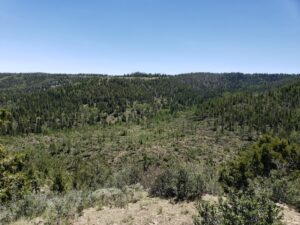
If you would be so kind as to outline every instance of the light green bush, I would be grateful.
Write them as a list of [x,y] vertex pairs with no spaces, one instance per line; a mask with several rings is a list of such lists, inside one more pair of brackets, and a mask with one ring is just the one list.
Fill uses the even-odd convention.
[[197,207],[198,211],[198,215],[194,219],[194,224],[197,225],[282,225],[281,219],[282,215],[279,208],[271,201],[267,197],[263,195],[257,195],[253,192],[250,191],[246,192],[231,192],[227,195],[225,199],[220,198],[218,203],[212,204],[205,202],[200,202]]

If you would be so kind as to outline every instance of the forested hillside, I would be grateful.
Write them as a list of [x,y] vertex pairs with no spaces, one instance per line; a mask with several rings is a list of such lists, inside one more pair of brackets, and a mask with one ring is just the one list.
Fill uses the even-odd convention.
[[[300,145],[300,84],[299,77],[295,75],[273,74],[220,74],[200,73],[171,76],[156,74],[133,73],[125,76],[44,74],[0,74],[0,224],[8,224],[19,219],[33,225],[32,218],[40,218],[42,224],[76,224],[76,219],[81,216],[84,209],[90,208],[98,210],[114,208],[124,208],[146,199],[166,199],[175,204],[187,201],[196,203],[198,215],[190,215],[185,212],[177,213],[193,220],[195,225],[226,224],[259,224],[252,221],[264,221],[264,225],[281,224],[280,209],[275,203],[285,204],[299,211],[300,195]],[[212,205],[199,200],[205,195],[222,197]],[[164,208],[158,210],[157,214],[163,216]],[[123,224],[130,224],[130,220],[123,220]]]
[[300,128],[300,82],[298,81],[294,83],[294,84],[260,93],[245,93],[243,92],[235,94],[226,94],[221,97],[209,100],[203,104],[199,105],[196,114],[200,119],[209,118],[215,118],[215,126],[221,129],[237,130],[242,129],[246,132],[250,132],[254,130],[259,131],[263,133],[267,132],[271,132],[285,136],[289,136],[290,132],[298,132]]
[[63,74],[56,74],[34,73],[0,73],[0,90],[2,93],[6,93],[8,91],[20,91],[24,92],[41,90],[45,90],[54,87],[65,85],[71,83],[72,80],[77,79],[81,76],[75,76]]
[[59,129],[75,127],[80,125],[102,123],[110,123],[118,121],[139,120],[153,115],[164,107],[172,108],[172,110],[185,106],[189,106],[196,102],[198,97],[193,90],[177,80],[173,80],[168,78],[157,78],[148,80],[141,78],[130,79],[122,78],[112,78],[93,77],[91,78],[84,78],[69,85],[49,89],[45,91],[38,91],[24,94],[22,93],[6,96],[2,100],[2,104],[8,112],[12,115],[9,126],[4,129],[4,134],[27,133],[32,132],[39,133],[48,128]]
[[242,91],[264,91],[276,86],[292,82],[297,77],[286,75],[253,75],[231,74],[188,74],[175,77],[137,73],[124,77],[108,77],[96,75],[60,75],[38,74],[1,74],[0,91],[0,105],[2,109],[2,121],[1,130],[2,134],[35,133],[40,133],[49,129],[62,129],[75,127],[86,124],[109,123],[132,120],[137,121],[155,115],[161,108],[169,108],[171,113],[204,101],[209,98],[221,95],[225,91],[231,92]]

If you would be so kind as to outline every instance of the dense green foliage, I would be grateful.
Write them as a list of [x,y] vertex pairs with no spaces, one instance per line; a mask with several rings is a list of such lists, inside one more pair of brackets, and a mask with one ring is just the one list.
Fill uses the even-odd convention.
[[218,98],[210,100],[199,106],[196,115],[201,119],[208,118],[215,118],[215,126],[223,129],[236,130],[242,128],[246,132],[250,132],[254,130],[262,132],[273,132],[287,137],[292,131],[300,131],[300,82],[295,83],[278,89],[273,89],[267,92],[259,93],[249,93],[227,94]]
[[212,97],[222,95],[223,92],[258,92],[270,90],[276,87],[279,87],[283,85],[293,83],[298,76],[294,76],[283,74],[253,74],[231,73],[222,73],[218,74],[210,73],[192,73],[190,74],[183,74],[178,76],[178,79],[182,80],[185,83],[192,87],[192,88],[202,92],[205,96]]
[[226,200],[220,198],[218,203],[213,204],[205,202],[200,202],[198,205],[198,217],[195,217],[194,222],[195,225],[278,225],[282,224],[281,220],[281,216],[280,209],[271,201],[267,197],[263,195],[257,195],[253,192],[248,191],[246,192],[230,193],[226,196]]
[[273,138],[269,136],[266,136],[261,138],[258,142],[239,154],[234,160],[227,164],[221,173],[220,179],[227,189],[232,186],[236,189],[247,189],[255,180],[257,181],[261,180],[265,187],[269,187],[272,194],[272,198],[277,201],[283,201],[300,209],[300,194],[299,190],[300,182],[300,146],[296,144],[290,144],[286,139]]
[[21,199],[27,192],[27,194],[33,191],[37,191],[37,187],[35,179],[32,173],[28,172],[27,168],[25,168],[25,155],[21,153],[11,153],[6,150],[0,144],[0,203],[2,204],[12,200]]
[[33,133],[45,132],[49,129],[60,129],[76,127],[87,124],[110,123],[132,120],[138,121],[152,116],[163,108],[169,108],[171,113],[203,101],[207,98],[217,96],[226,91],[233,92],[246,89],[250,91],[261,91],[283,84],[292,82],[297,77],[285,75],[267,75],[263,74],[257,75],[227,74],[190,74],[171,77],[173,76],[139,74],[123,77],[110,77],[90,75],[60,75],[38,74],[0,74],[0,106],[6,109],[12,116],[11,125],[2,129],[2,134]]
[[13,119],[12,114],[8,111],[4,109],[1,109],[0,112],[0,122],[1,134],[8,134],[10,133],[12,129]]
[[194,166],[195,167],[185,165],[185,166],[181,168],[177,166],[178,167],[169,168],[165,170],[161,171],[161,172],[155,179],[154,183],[151,187],[150,192],[152,195],[167,198],[176,198],[177,201],[188,200],[194,200],[200,197],[204,193],[208,190],[207,186],[209,179],[205,174],[203,170],[202,171],[198,169]]
[[221,179],[225,184],[229,186],[233,186],[239,189],[243,187],[248,186],[248,181],[253,179],[258,176],[265,177],[269,177],[273,170],[279,170],[284,171],[286,175],[297,172],[300,172],[300,146],[293,144],[289,144],[287,140],[275,138],[268,136],[264,136],[266,137],[261,138],[258,142],[245,151],[241,152],[241,154],[232,162],[226,168],[221,175]]
[[7,131],[9,134],[34,132],[39,133],[43,132],[49,128],[56,129],[69,128],[87,124],[106,123],[112,123],[118,121],[141,120],[155,114],[159,110],[166,106],[170,107],[174,110],[183,106],[190,105],[198,99],[191,89],[187,88],[179,81],[173,83],[171,79],[160,78],[154,79],[106,78],[93,77],[91,78],[85,78],[80,81],[73,84],[44,91],[32,92],[25,94],[17,94],[6,100],[14,103],[6,106],[13,116],[14,125]]
[[45,90],[56,87],[69,84],[73,81],[77,80],[83,76],[75,76],[63,74],[56,74],[34,73],[30,74],[24,73],[19,73],[15,74],[9,73],[0,73],[0,91],[4,94],[8,92],[31,92],[41,90]]

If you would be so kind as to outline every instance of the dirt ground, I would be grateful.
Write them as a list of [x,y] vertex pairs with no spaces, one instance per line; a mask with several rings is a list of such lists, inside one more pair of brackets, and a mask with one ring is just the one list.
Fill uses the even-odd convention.
[[[83,211],[82,215],[79,216],[72,221],[72,225],[193,225],[193,217],[196,213],[195,205],[193,202],[176,204],[170,201],[157,198],[152,198],[146,197],[135,203],[131,203],[125,208],[112,208],[104,207],[100,209],[94,208],[90,208]],[[283,220],[284,224],[289,225],[300,225],[300,214],[284,205],[279,205],[283,210],[284,217]],[[37,218],[30,221],[24,220],[20,220],[11,224],[12,225],[40,225],[44,224],[42,218]],[[217,201],[217,197],[209,195],[206,195],[202,198],[207,201]]]
[[195,208],[193,203],[172,204],[168,201],[154,198],[147,198],[136,203],[129,204],[127,208],[123,209],[113,208],[115,209],[105,208],[99,211],[94,208],[92,208],[85,210],[83,216],[79,217],[74,223],[74,225],[119,225],[123,224],[136,225],[153,225],[157,224],[170,225],[193,225],[192,216],[195,212]]
[[284,217],[283,220],[286,225],[300,225],[300,213],[296,212],[296,211],[289,208],[285,205],[278,204],[283,210]]
[[[123,209],[113,208],[103,208],[101,211],[94,208],[84,210],[83,215],[79,217],[74,221],[73,225],[121,225],[125,224],[132,225],[192,225],[193,223],[192,217],[196,214],[196,211],[194,203],[187,203],[175,204],[169,201],[156,198],[146,198],[135,203],[129,204],[127,208]],[[286,225],[300,225],[300,214],[283,205],[279,205],[283,208],[284,218],[283,220]],[[203,200],[215,201],[217,197],[206,195]]]

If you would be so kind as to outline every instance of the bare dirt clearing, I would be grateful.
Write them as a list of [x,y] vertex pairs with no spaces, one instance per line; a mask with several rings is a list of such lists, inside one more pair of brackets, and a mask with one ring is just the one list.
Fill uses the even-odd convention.
[[[193,220],[192,218],[196,213],[194,202],[175,204],[169,201],[156,198],[146,198],[135,203],[130,203],[127,208],[123,209],[115,208],[103,208],[101,211],[94,208],[84,210],[83,215],[78,218],[74,221],[73,225],[119,225],[123,224],[138,225],[153,225],[157,224],[162,225],[193,225]],[[283,209],[284,216],[283,220],[286,225],[300,225],[300,213],[290,209],[284,205],[280,205]],[[214,196],[206,195],[202,198],[207,201],[215,201],[218,199]]]
[[[134,203],[130,203],[124,208],[111,208],[107,207],[99,208],[91,208],[85,209],[81,215],[79,215],[69,224],[74,225],[122,225],[126,224],[131,225],[193,225],[193,216],[196,214],[196,210],[194,202],[187,202],[175,204],[174,202],[167,200],[156,198],[145,197]],[[293,210],[284,205],[279,205],[283,210],[284,217],[283,220],[284,224],[289,225],[300,225],[300,213]],[[41,218],[36,218],[30,221],[22,219],[10,225],[43,225],[45,221]],[[208,195],[203,196],[203,200],[215,202],[219,199],[216,196]]]
[[189,203],[173,204],[169,201],[156,198],[147,198],[136,203],[130,203],[127,208],[123,209],[114,208],[112,209],[108,208],[104,208],[98,211],[94,208],[84,210],[83,216],[79,217],[74,223],[74,225],[117,225],[121,224],[142,225],[160,224],[169,225],[193,225],[192,216],[196,211],[193,203]]
[[282,207],[284,216],[283,220],[285,224],[290,225],[300,225],[300,213],[295,211],[295,210],[289,208],[285,205],[280,205],[278,206]]

